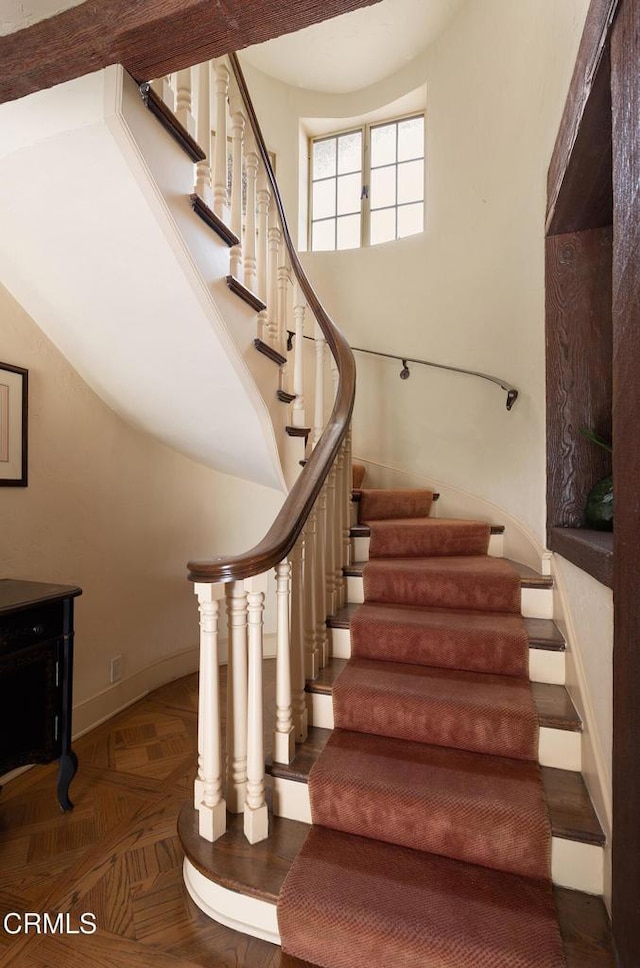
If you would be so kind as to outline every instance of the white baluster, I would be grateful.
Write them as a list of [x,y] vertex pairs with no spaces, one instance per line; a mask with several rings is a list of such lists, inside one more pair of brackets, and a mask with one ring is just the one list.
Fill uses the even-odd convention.
[[306,423],[304,397],[304,359],[303,355],[304,345],[304,334],[305,302],[298,284],[296,283],[294,289],[294,318],[295,330],[293,391],[297,398],[293,401],[291,421],[293,427],[304,427]]
[[151,87],[159,96],[170,111],[174,112],[175,108],[175,94],[171,84],[171,75],[168,74],[151,82]]
[[198,65],[197,134],[197,142],[206,154],[205,159],[198,161],[196,165],[196,182],[195,191],[207,205],[211,207],[212,199],[211,174],[211,110],[210,99],[211,77],[211,63],[207,61]]
[[278,253],[280,238],[280,230],[277,220],[277,212],[274,200],[272,196],[269,209],[268,248],[268,274],[267,307],[268,330],[271,344],[277,347],[278,341]]
[[276,566],[277,633],[276,684],[276,723],[274,733],[273,758],[276,763],[291,763],[295,754],[295,739],[292,712],[291,677],[290,651],[291,647],[290,636],[290,588],[291,566],[286,560]]
[[264,599],[267,586],[267,574],[245,579],[245,588],[248,594],[248,655],[249,659],[248,680],[247,759],[247,788],[244,812],[244,833],[249,842],[254,844],[268,837],[268,813],[265,799],[264,776],[263,709],[262,671],[263,657],[263,623]]
[[255,291],[257,284],[256,237],[257,180],[257,176],[259,161],[258,155],[254,150],[247,152],[245,163],[246,173],[246,227],[244,243],[244,283],[250,290]]
[[313,443],[314,448],[320,439],[324,426],[324,373],[325,351],[326,342],[323,331],[317,322],[315,328],[315,397]]
[[341,608],[345,603],[345,583],[343,571],[343,535],[345,524],[350,522],[346,513],[344,497],[344,455],[342,445],[338,452],[335,464],[336,472],[336,499],[334,524],[335,532],[336,552],[335,571],[336,607]]
[[327,595],[327,614],[335,615],[337,608],[337,592],[335,572],[336,568],[336,529],[335,525],[336,507],[336,472],[335,465],[331,466],[327,479],[326,540],[326,561],[325,568]]
[[[279,240],[277,282],[278,289],[277,302],[277,322],[278,326],[277,347],[279,351],[286,356],[287,331],[288,327],[288,296],[290,284],[290,278],[286,247],[284,243],[284,236],[281,230]],[[281,367],[281,389],[285,389],[287,384],[287,363]]]
[[227,807],[231,813],[242,813],[246,797],[247,777],[247,677],[248,673],[247,654],[247,595],[242,580],[226,584],[226,595],[229,637],[229,649],[227,675]]
[[245,118],[242,100],[239,93],[234,93],[230,98],[231,116],[232,158],[231,202],[231,229],[240,240],[240,243],[232,248],[230,254],[231,273],[243,282],[243,258],[242,254],[243,214],[242,208],[243,196],[243,147],[245,123]]
[[326,620],[327,614],[326,581],[325,535],[326,523],[326,490],[323,485],[316,503],[317,518],[316,525],[315,558],[313,567],[316,602],[316,647],[321,668],[325,667],[329,659],[328,638]]
[[353,486],[352,455],[352,433],[350,424],[345,438],[344,453],[344,482],[342,519],[343,523],[343,561],[345,566],[349,565],[351,561],[350,513],[350,509]]
[[305,679],[305,652],[303,563],[304,559],[303,537],[301,535],[289,555],[292,570],[291,579],[291,628],[290,632],[292,696],[293,718],[296,742],[304,742],[308,737],[308,712],[306,704]]
[[[257,293],[263,301],[267,303],[268,223],[268,217],[270,198],[270,191],[264,165],[261,162],[258,175],[257,208],[258,221],[257,242]],[[259,312],[258,321],[258,337],[267,342],[269,336],[267,325],[267,309]]]
[[305,678],[310,679],[316,679],[320,668],[320,657],[318,652],[316,628],[317,620],[317,603],[314,580],[314,568],[316,525],[316,511],[315,506],[309,515],[304,530],[304,614],[305,656]]
[[221,584],[196,583],[193,588],[198,598],[200,615],[200,667],[198,729],[199,751],[199,769],[194,792],[195,804],[199,814],[199,833],[204,839],[213,842],[226,832],[226,805],[222,795],[221,729],[220,704],[218,624],[219,602],[225,593]]
[[177,72],[176,117],[194,140],[196,136],[196,126],[195,119],[192,112],[192,69],[188,68]]
[[214,211],[223,221],[228,222],[228,198],[227,183],[228,179],[227,164],[227,99],[229,83],[229,71],[223,63],[215,63],[216,133],[213,181]]

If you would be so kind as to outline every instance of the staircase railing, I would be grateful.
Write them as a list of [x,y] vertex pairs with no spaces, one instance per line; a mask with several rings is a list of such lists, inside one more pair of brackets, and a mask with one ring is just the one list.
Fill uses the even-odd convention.
[[[200,672],[198,730],[198,772],[193,795],[201,836],[212,842],[226,831],[226,810],[244,814],[244,834],[252,844],[269,835],[264,779],[262,666],[265,595],[269,571],[274,571],[276,584],[276,711],[272,757],[276,762],[289,763],[308,734],[305,679],[315,677],[330,657],[325,617],[345,603],[343,568],[349,557],[349,506],[351,490],[350,422],[355,394],[355,364],[349,345],[326,313],[304,272],[293,244],[273,168],[237,57],[232,55],[151,82],[151,95],[165,111],[174,111],[181,127],[201,150],[194,158],[196,203],[212,223],[220,223],[230,248],[230,283],[236,292],[245,290],[259,308],[256,341],[258,348],[280,364],[279,398],[291,407],[289,429],[293,437],[310,437],[303,467],[268,532],[255,547],[239,555],[189,562],[188,569],[198,599],[200,616]],[[316,338],[313,421],[307,417],[303,338],[311,320]],[[224,600],[228,619],[227,713],[223,715],[219,680],[220,620]],[[290,319],[298,336],[292,373],[286,362],[286,345]],[[326,386],[333,386],[333,404],[325,416]],[[226,717],[226,756],[223,750],[223,723]],[[327,344],[330,351],[331,378],[327,372]]]

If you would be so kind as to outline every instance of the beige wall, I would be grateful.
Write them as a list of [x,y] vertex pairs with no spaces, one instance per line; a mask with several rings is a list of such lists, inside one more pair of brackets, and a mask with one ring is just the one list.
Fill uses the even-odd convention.
[[399,364],[358,356],[358,391],[354,421],[354,449],[358,456],[471,491],[516,516],[540,543],[544,543],[545,460],[544,313],[544,222],[546,173],[589,0],[471,0],[432,47],[397,74],[371,88],[345,96],[320,94],[286,87],[248,69],[249,84],[270,146],[278,152],[278,169],[293,227],[298,221],[299,118],[349,118],[371,111],[426,84],[427,215],[425,233],[399,242],[341,253],[307,253],[303,260],[324,302],[354,345],[451,364],[494,374],[518,386],[520,398],[511,414],[506,412],[504,391],[469,377],[414,366],[409,381],[398,380]]
[[[93,393],[11,296],[0,286],[0,360],[29,369],[29,487],[0,489],[0,578],[18,578],[78,584],[85,590],[76,607],[75,730],[83,729],[142,692],[197,667],[197,612],[192,586],[186,579],[186,562],[191,558],[244,551],[262,537],[282,501],[281,493],[214,472],[191,461],[124,423]],[[122,684],[109,686],[110,657],[122,654]]]

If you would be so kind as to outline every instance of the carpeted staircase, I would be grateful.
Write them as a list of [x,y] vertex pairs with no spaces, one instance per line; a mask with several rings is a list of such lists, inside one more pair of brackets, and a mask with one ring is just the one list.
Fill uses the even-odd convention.
[[360,497],[360,520],[371,526],[370,560],[364,570],[365,601],[351,621],[352,656],[333,687],[335,730],[308,778],[313,825],[279,895],[278,918],[284,952],[324,968],[370,968],[377,965],[410,968],[563,968],[565,960],[555,913],[550,874],[551,834],[537,761],[538,722],[528,678],[528,639],[520,613],[520,580],[508,563],[487,554],[491,528],[483,523],[430,518],[431,491],[363,491]]

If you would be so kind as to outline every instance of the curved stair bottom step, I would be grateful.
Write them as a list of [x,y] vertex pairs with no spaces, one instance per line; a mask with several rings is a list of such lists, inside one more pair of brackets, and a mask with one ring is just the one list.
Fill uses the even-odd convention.
[[[270,838],[250,849],[242,834],[242,816],[228,815],[228,833],[214,845],[203,841],[197,834],[197,814],[190,804],[180,813],[179,826],[180,839],[187,855],[184,866],[185,885],[194,903],[209,917],[238,931],[276,944],[280,943],[276,907],[279,892],[292,860],[305,838],[307,829],[304,824],[270,817]],[[601,898],[576,891],[555,887],[553,891],[568,968],[616,968],[608,918]],[[314,968],[312,964],[282,953],[280,960],[276,951],[271,968]]]

